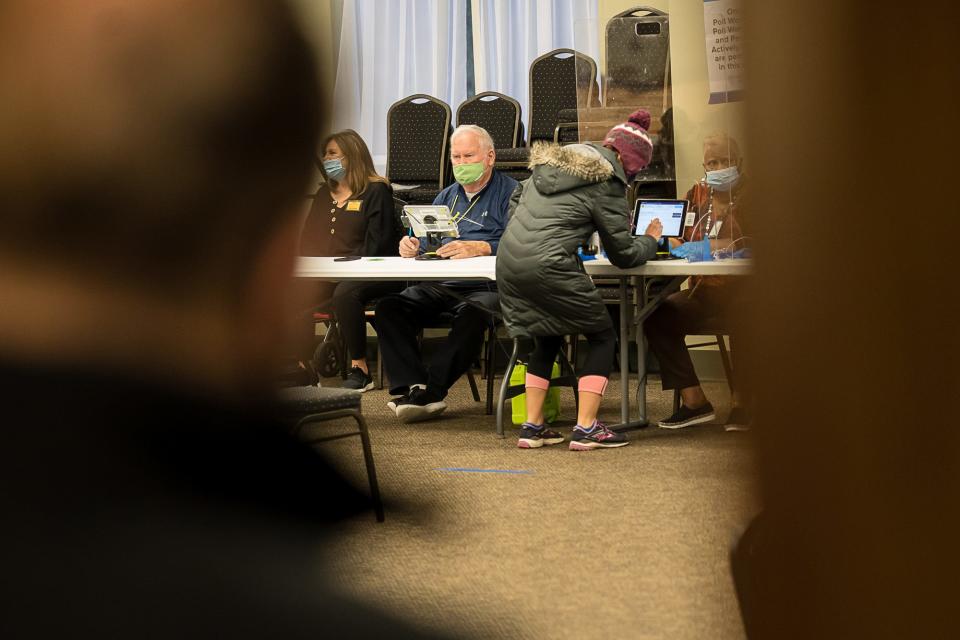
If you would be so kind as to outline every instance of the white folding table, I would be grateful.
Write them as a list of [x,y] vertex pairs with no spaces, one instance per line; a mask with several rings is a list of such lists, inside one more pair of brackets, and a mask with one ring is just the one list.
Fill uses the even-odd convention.
[[[614,266],[605,257],[584,262],[587,275],[615,279],[619,282],[620,312],[621,424],[611,426],[618,429],[627,429],[647,425],[645,398],[646,376],[646,362],[642,326],[644,321],[668,295],[676,291],[687,278],[693,276],[745,276],[751,272],[751,260],[731,259],[692,263],[685,260],[653,261],[637,267],[622,269]],[[410,258],[390,257],[340,261],[327,257],[300,257],[294,274],[300,278],[337,281],[348,280],[370,280],[431,281],[460,280],[495,281],[496,258],[492,256],[455,260],[415,260]],[[638,288],[637,307],[633,320],[638,344],[638,418],[631,421],[629,402],[629,355],[627,339],[630,328],[628,291],[631,284]],[[503,436],[503,405],[506,399],[509,371],[502,382],[497,409],[497,434]],[[645,296],[645,278],[666,277],[670,280],[655,296]]]
[[[586,271],[591,276],[617,279],[619,283],[620,301],[620,336],[621,400],[621,423],[611,427],[622,430],[646,426],[646,356],[644,344],[643,323],[669,295],[677,291],[685,280],[692,276],[747,276],[752,270],[752,261],[747,259],[728,259],[703,262],[689,262],[685,260],[662,260],[652,261],[637,267],[622,269],[612,265],[606,257],[584,262]],[[639,417],[631,421],[629,405],[629,382],[628,343],[625,337],[629,335],[628,291],[631,279],[637,292],[636,309],[633,320],[637,342],[638,400]],[[656,295],[647,297],[646,278],[665,278],[669,279]]]
[[496,258],[491,256],[464,259],[430,260],[417,260],[410,258],[393,257],[373,258],[364,257],[356,260],[342,261],[328,257],[299,257],[295,271],[295,275],[300,278],[335,281],[352,280],[381,281],[385,280],[412,281],[473,280],[495,280],[495,270]]

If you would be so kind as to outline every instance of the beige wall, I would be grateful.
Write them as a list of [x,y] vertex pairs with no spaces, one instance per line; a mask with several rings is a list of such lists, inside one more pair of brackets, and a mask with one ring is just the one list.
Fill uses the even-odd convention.
[[681,195],[696,181],[702,177],[702,139],[708,133],[719,130],[725,131],[742,141],[744,107],[743,103],[708,105],[709,94],[703,20],[703,3],[694,0],[632,2],[628,0],[599,0],[598,22],[601,74],[605,68],[605,25],[611,17],[632,7],[647,6],[667,12],[670,17],[671,51],[671,70],[673,82],[673,98],[678,190]]

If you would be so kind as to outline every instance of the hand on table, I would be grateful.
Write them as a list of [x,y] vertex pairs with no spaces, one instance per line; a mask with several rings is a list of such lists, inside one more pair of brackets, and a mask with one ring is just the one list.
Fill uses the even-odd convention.
[[652,237],[659,242],[663,230],[663,226],[661,222],[658,218],[654,218],[650,223],[645,231],[645,235],[647,235]]
[[484,241],[471,241],[455,240],[441,246],[436,253],[444,258],[458,259],[491,255],[491,248],[490,244]]
[[399,253],[401,257],[408,258],[415,257],[418,253],[420,244],[418,238],[409,236],[404,236],[399,243]]

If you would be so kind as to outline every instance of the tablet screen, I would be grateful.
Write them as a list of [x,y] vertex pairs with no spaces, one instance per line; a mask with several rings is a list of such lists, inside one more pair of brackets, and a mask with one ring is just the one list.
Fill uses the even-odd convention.
[[641,199],[636,202],[634,216],[634,235],[643,235],[647,227],[653,219],[658,218],[663,226],[662,237],[678,237],[682,236],[685,215],[688,204],[686,200],[657,200]]

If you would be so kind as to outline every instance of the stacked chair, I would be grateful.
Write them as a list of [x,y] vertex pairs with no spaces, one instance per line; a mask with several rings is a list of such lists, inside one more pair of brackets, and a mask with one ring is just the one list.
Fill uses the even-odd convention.
[[513,172],[526,170],[530,148],[536,141],[552,141],[568,143],[577,141],[577,108],[597,105],[599,90],[596,80],[597,66],[592,58],[571,49],[560,48],[549,52],[535,59],[531,64],[529,74],[529,90],[530,102],[527,146],[497,150],[498,167]]
[[568,143],[577,141],[577,109],[583,107],[598,106],[597,66],[594,59],[570,49],[556,49],[534,60],[530,68],[530,141],[543,140]]
[[637,6],[613,16],[608,22],[605,29],[606,57],[606,71],[604,93],[605,107],[645,108],[650,112],[653,120],[660,123],[658,135],[652,136],[654,143],[653,161],[637,178],[633,186],[634,197],[671,198],[676,196],[671,98],[671,83],[669,41],[669,17],[667,13],[651,7]]
[[444,102],[426,94],[415,94],[402,99],[389,107],[387,115],[388,149],[386,168],[387,177],[394,186],[397,195],[410,204],[430,204],[436,196],[449,182],[449,137],[451,133],[451,108]]
[[[531,64],[529,72],[529,92],[530,96],[528,138],[525,142],[521,107],[515,99],[497,92],[483,92],[463,102],[457,109],[456,124],[475,124],[487,130],[493,138],[497,152],[497,168],[519,179],[528,178],[527,166],[530,146],[537,141],[578,142],[577,119],[578,107],[599,106],[599,86],[596,81],[597,65],[593,59],[572,49],[559,48],[538,57]],[[413,94],[393,104],[387,113],[388,135],[387,176],[394,185],[397,194],[411,204],[431,203],[439,191],[450,183],[452,173],[449,167],[449,136],[452,131],[451,109],[442,101],[426,94]]]
[[475,124],[487,130],[493,139],[497,151],[498,169],[518,180],[526,179],[530,174],[525,166],[517,167],[501,163],[501,154],[510,154],[512,150],[522,146],[524,142],[524,129],[520,104],[514,99],[498,92],[483,92],[462,103],[457,111],[457,124]]
[[605,34],[607,68],[604,97],[606,106],[642,106],[655,115],[669,108],[670,68],[669,41],[669,18],[667,13],[650,7],[638,6],[613,16],[606,25]]
[[515,99],[497,92],[488,91],[478,94],[462,103],[457,110],[457,125],[472,124],[484,128],[493,137],[495,149],[509,149],[521,146],[523,142],[524,129],[522,121],[521,106]]

